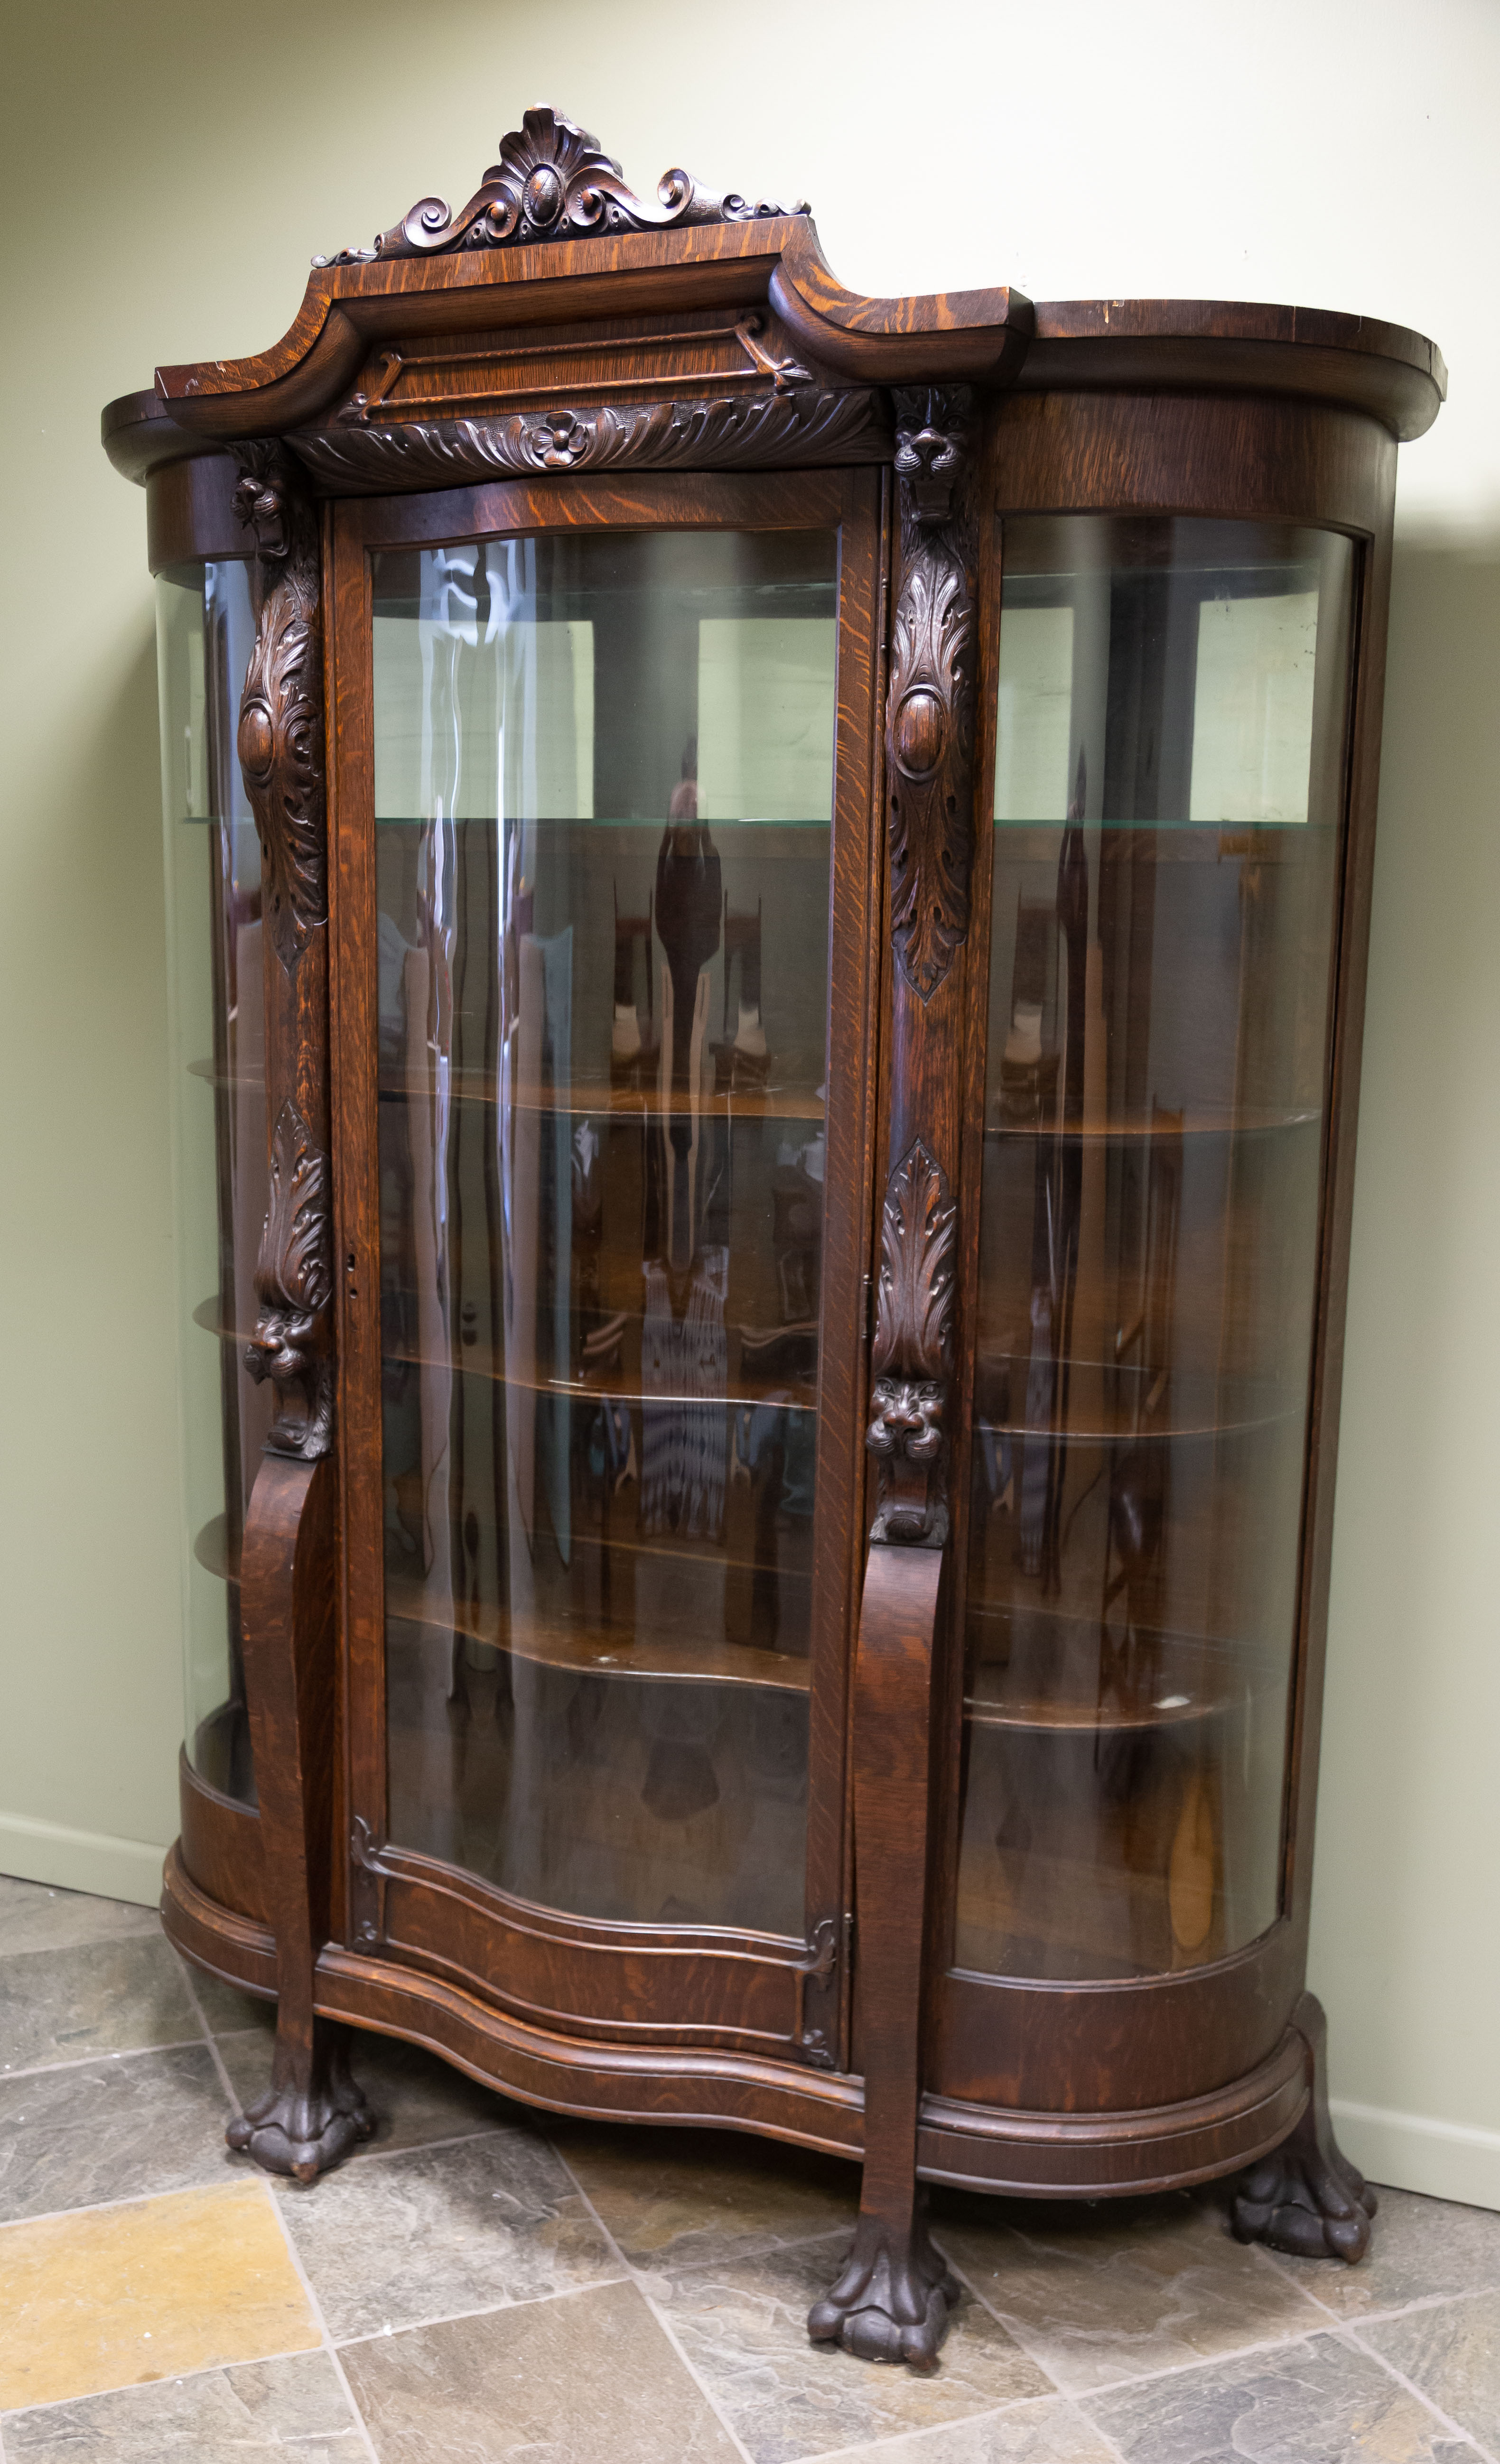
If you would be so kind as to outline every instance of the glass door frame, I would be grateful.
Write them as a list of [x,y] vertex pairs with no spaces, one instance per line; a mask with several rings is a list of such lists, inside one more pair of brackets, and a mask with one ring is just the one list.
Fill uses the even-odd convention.
[[[870,1254],[875,1126],[880,841],[875,801],[881,670],[876,597],[882,559],[883,473],[872,468],[738,475],[656,473],[615,480],[546,476],[427,495],[339,500],[332,512],[328,691],[331,1008],[341,1534],[339,1620],[344,1757],[345,1938],[350,1950],[416,1967],[503,2007],[531,2028],[601,2036],[622,2046],[681,2043],[844,2067],[849,2024],[848,1750],[849,1674],[863,1561],[864,1286]],[[837,708],[829,883],[830,984],[809,1726],[805,1940],[709,1926],[668,1928],[582,1919],[517,1899],[464,1870],[386,1843],[386,1662],[383,1543],[372,589],[372,554],[558,531],[834,530],[838,539]]]

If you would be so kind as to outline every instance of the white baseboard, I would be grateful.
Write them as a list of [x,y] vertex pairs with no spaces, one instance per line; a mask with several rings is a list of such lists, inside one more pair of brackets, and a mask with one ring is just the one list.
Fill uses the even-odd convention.
[[0,1874],[154,1907],[160,1900],[165,1846],[100,1834],[0,1811]]
[[1444,2199],[1500,2211],[1500,2132],[1331,2098],[1330,2108],[1341,2150],[1371,2181]]

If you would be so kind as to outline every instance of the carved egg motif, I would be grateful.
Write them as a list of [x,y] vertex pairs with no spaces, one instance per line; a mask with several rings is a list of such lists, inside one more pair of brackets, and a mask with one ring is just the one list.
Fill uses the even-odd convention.
[[273,725],[269,710],[260,702],[252,702],[242,710],[237,732],[237,746],[242,768],[249,776],[263,777],[270,769],[275,749]]
[[562,205],[562,187],[558,173],[549,165],[542,165],[534,170],[525,184],[523,200],[528,217],[533,224],[543,228],[555,221]]
[[920,686],[910,692],[898,708],[893,734],[893,747],[896,759],[907,775],[920,780],[936,770],[943,751],[945,733],[945,712],[940,697],[929,688]]

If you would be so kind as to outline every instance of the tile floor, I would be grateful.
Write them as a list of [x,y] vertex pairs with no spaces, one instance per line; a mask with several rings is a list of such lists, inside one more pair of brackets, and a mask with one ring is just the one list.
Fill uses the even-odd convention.
[[837,2270],[856,2204],[854,2168],[739,2137],[542,2122],[410,2049],[364,2038],[357,2067],[382,2123],[372,2144],[312,2189],[268,2181],[222,2142],[230,2113],[266,2079],[270,2024],[264,2008],[185,1971],[148,1911],[0,1879],[0,2452],[7,2464],[1340,2464],[1500,2458],[1500,2214],[1386,2192],[1370,2259],[1355,2272],[1244,2250],[1225,2234],[1220,2192],[1068,2209],[938,2195],[937,2233],[964,2288],[938,2371],[925,2381],[806,2344],[803,2313]]

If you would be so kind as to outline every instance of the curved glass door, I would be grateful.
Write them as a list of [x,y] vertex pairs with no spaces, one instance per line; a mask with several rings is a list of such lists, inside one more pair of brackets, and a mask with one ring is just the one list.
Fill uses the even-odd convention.
[[379,1177],[388,1837],[551,1908],[593,1919],[803,1933],[818,1429],[839,537],[835,531],[595,531],[378,552],[372,559],[375,883],[379,953]]
[[1214,1959],[1252,1940],[1277,1917],[1312,1353],[1351,650],[1354,549],[1341,536],[1251,524],[1075,515],[1004,522],[988,1031],[967,1602],[962,1806],[955,1964],[984,1974],[1092,1980],[1161,1972]]
[[254,628],[251,568],[241,560],[174,565],[157,577],[159,675],[168,941],[184,1494],[188,1527],[185,1555],[185,1724],[188,1759],[197,1775],[224,1795],[256,1803],[246,1694],[239,1580],[240,1548],[248,1504],[274,1410],[274,1390],[254,1384],[243,1369],[243,1352],[256,1316],[253,1275],[268,1195],[259,847],[234,748],[239,701]]

